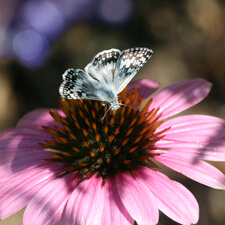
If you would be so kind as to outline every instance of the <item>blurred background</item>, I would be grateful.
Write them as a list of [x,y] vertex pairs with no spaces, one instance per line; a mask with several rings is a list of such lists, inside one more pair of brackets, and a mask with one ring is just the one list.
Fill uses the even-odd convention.
[[[62,80],[62,74],[68,68],[84,68],[94,55],[103,50],[114,48],[124,49],[132,47],[148,47],[154,50],[153,56],[134,79],[149,78],[157,80],[161,83],[160,88],[181,80],[201,77],[213,83],[212,91],[206,100],[187,112],[213,115],[225,119],[225,0],[193,0],[185,1],[175,0],[171,1],[165,0],[50,0],[1,0],[0,5],[0,131],[13,127],[24,114],[34,109],[42,107],[51,108],[59,107],[58,98],[59,100],[58,88]],[[182,176],[171,171],[167,171],[168,176],[182,183],[196,196],[200,206],[200,219],[198,224],[220,225],[225,223],[225,193],[220,190],[214,190],[189,180]],[[0,225],[12,224],[18,225],[22,224],[22,211],[17,214],[1,222]],[[177,224],[161,214],[159,225]],[[225,172],[225,163],[216,163],[218,168]]]

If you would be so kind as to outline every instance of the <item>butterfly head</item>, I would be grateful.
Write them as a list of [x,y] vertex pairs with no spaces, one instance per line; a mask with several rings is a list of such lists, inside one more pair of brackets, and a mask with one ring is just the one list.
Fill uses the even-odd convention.
[[118,99],[110,102],[109,101],[110,107],[110,109],[116,111],[120,108],[121,104],[119,103]]

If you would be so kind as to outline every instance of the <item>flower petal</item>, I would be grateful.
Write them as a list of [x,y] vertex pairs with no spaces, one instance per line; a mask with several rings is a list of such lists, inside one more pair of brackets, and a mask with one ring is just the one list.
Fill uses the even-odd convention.
[[77,174],[70,174],[62,178],[59,178],[52,181],[47,184],[38,191],[29,203],[25,211],[23,219],[23,224],[26,225],[34,224],[45,225],[58,225],[63,220],[64,216],[64,209],[68,199],[70,195],[79,181]]
[[[42,129],[41,125],[42,126],[46,126],[53,127],[54,125],[58,125],[58,123],[53,119],[49,113],[49,109],[45,109],[41,108],[43,109],[38,109],[31,112],[25,115],[19,122],[17,126],[17,127],[24,128]],[[64,115],[61,110],[55,109],[53,110],[55,110],[61,115],[63,116]]]
[[173,140],[178,140],[192,142],[206,141],[214,139],[217,140],[223,139],[224,141],[225,135],[225,121],[222,119],[216,117],[204,115],[187,115],[185,116],[181,116],[164,122],[157,130],[158,131],[162,130],[166,128],[171,127],[171,128],[164,133],[166,135],[166,139]]
[[140,169],[136,171],[136,173],[148,187],[153,194],[155,195],[159,209],[165,214],[172,219],[177,222],[181,224],[188,225],[193,223],[193,224],[197,223],[199,215],[199,209],[198,204],[195,198],[190,191],[187,190],[184,186],[179,183],[169,179],[168,177],[161,173],[144,167],[140,167]]
[[165,88],[160,91],[154,96],[153,97],[153,101],[150,107],[150,109],[155,108],[159,108],[158,114],[162,113],[161,117],[159,118],[163,119],[171,116],[191,107],[195,105],[206,97],[209,92],[211,88],[211,84],[208,82],[202,79],[191,79],[193,80],[188,80],[177,83],[169,86]]
[[133,178],[129,172],[125,173],[117,174],[116,179],[117,189],[120,197],[125,207],[134,220],[136,221],[138,225],[144,225],[157,224],[159,215],[158,206],[156,200],[154,196],[143,181],[138,178]]
[[149,97],[152,94],[157,90],[159,86],[159,82],[154,80],[148,79],[142,79],[140,80],[131,82],[128,86],[127,92],[129,93],[133,88],[138,89],[139,89],[139,96],[141,97],[143,96],[145,98]]
[[158,142],[157,146],[162,148],[166,146],[166,147],[174,149],[191,154],[198,159],[202,159],[216,161],[225,161],[225,121],[219,118],[203,115],[189,115],[175,118],[164,122],[157,130],[158,131],[162,130],[166,128],[172,127],[164,133],[165,137],[162,139],[167,141],[171,141],[171,143],[162,143]]
[[181,152],[171,151],[169,150],[165,152],[165,153],[155,157],[156,160],[176,171],[198,182],[206,185],[213,188],[218,189],[224,189],[225,187],[225,176],[223,173],[213,166],[201,160],[195,160],[186,155]]
[[23,128],[14,129],[8,130],[4,132],[0,135],[0,157],[1,161],[0,168],[0,180],[5,177],[8,176],[14,172],[17,172],[31,165],[39,164],[43,164],[43,159],[49,158],[52,153],[43,150],[43,146],[42,148],[38,143],[42,142],[51,137],[46,132],[38,130],[29,129]]
[[[201,160],[218,161],[225,161],[225,159],[224,146],[218,143],[218,147],[214,148],[213,143],[216,146],[215,142],[210,143],[210,145],[206,143],[194,143],[178,141],[174,142],[175,141],[164,141],[162,140],[158,143],[157,143],[156,147],[160,149],[165,148],[169,149],[170,152],[173,152],[182,156],[188,157],[193,160],[191,161],[193,162]],[[162,153],[167,154],[167,152],[158,150],[154,152],[157,153]]]
[[13,175],[6,180],[4,180],[4,183],[0,185],[0,197],[1,201],[0,208],[0,220],[8,217],[18,211],[22,208],[31,200],[38,190],[52,180],[58,175],[59,171],[55,167],[54,171],[46,168],[41,168],[33,166]]
[[93,176],[89,179],[86,179],[79,184],[72,193],[69,199],[67,204],[65,213],[66,223],[68,225],[78,225],[82,224],[89,225],[97,225],[101,224],[104,201],[105,197],[102,190],[104,186],[102,188],[102,179],[95,176]]
[[104,186],[105,195],[105,199],[103,212],[102,225],[106,225],[104,224],[111,225],[133,225],[134,221],[129,214],[122,203],[118,193],[117,188],[115,184],[115,180],[113,180],[109,178],[107,178],[107,179]]

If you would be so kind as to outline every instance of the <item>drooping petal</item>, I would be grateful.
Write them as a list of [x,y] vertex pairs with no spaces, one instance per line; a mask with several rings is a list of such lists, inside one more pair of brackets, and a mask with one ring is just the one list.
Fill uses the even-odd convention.
[[185,152],[190,154],[198,159],[202,159],[216,161],[225,161],[225,121],[219,118],[203,115],[188,115],[175,118],[164,122],[157,130],[158,131],[162,130],[166,128],[172,127],[164,133],[165,137],[162,139],[166,142],[158,142],[157,146],[172,148],[172,150]]
[[134,221],[129,214],[125,208],[118,194],[117,188],[115,182],[115,180],[108,178],[105,183],[103,191],[105,191],[105,199],[103,212],[102,219],[102,224],[100,225],[106,225],[104,224],[111,225],[133,225]]
[[33,165],[42,163],[43,159],[49,158],[52,153],[45,151],[44,152],[42,147],[37,143],[43,142],[51,136],[44,131],[22,128],[18,128],[16,129],[11,129],[4,132],[0,135],[0,162],[1,160],[0,169],[0,180],[9,175],[13,173]]
[[129,93],[133,88],[135,89],[139,89],[139,96],[141,97],[143,96],[145,98],[149,97],[152,94],[157,90],[159,86],[159,82],[155,81],[156,80],[146,79],[140,79],[142,80],[135,81],[130,83],[128,86],[127,92]]
[[155,157],[156,160],[176,171],[198,182],[206,185],[213,188],[218,189],[224,189],[225,187],[225,175],[220,171],[216,168],[208,163],[201,160],[196,160],[192,158],[185,154],[182,154],[182,152],[177,152],[168,150],[165,153]]
[[69,175],[54,180],[50,182],[41,188],[35,195],[29,203],[25,211],[23,219],[23,224],[26,225],[34,224],[45,225],[58,225],[63,220],[64,216],[64,212],[65,206],[70,195],[79,181],[79,176],[76,176],[76,174],[69,174]]
[[0,220],[8,217],[15,213],[25,206],[30,201],[40,188],[41,188],[56,177],[59,173],[58,168],[52,170],[45,168],[46,167],[41,168],[37,166],[33,166],[14,174],[2,183],[0,183],[0,197],[1,201],[0,208]]
[[168,127],[172,127],[163,134],[166,135],[166,139],[173,140],[178,140],[192,142],[198,142],[216,140],[224,140],[225,136],[225,132],[223,132],[225,128],[225,121],[219,118],[205,115],[184,115],[186,116],[182,116],[165,121],[157,130],[162,130]]
[[162,212],[175,221],[181,224],[188,225],[197,223],[198,220],[199,210],[198,204],[195,198],[190,191],[187,190],[184,186],[177,182],[168,178],[168,177],[161,173],[144,167],[140,167],[137,171],[135,171],[139,178],[145,183],[156,198],[158,207]]
[[210,83],[202,79],[191,79],[193,80],[188,80],[177,83],[176,83],[165,88],[158,92],[153,98],[154,99],[151,105],[150,109],[155,108],[159,108],[158,114],[162,113],[161,117],[159,118],[163,119],[169,117],[193,106],[198,103],[206,97],[209,92],[211,87]]
[[[38,109],[31,112],[25,115],[19,122],[17,126],[17,127],[24,128],[42,129],[41,125],[42,126],[46,126],[53,127],[54,125],[58,125],[58,123],[53,119],[49,113],[49,109],[45,109],[41,108],[43,109]],[[63,116],[64,115],[61,110],[55,109],[53,110],[55,110],[61,115]]]
[[[194,143],[189,142],[175,141],[161,140],[160,142],[156,144],[156,147],[160,149],[165,148],[169,149],[170,152],[172,152],[183,155],[190,158],[193,162],[201,160],[216,161],[225,161],[224,145],[220,142],[216,143],[217,142],[212,142],[208,143],[204,142]],[[157,149],[156,153],[160,153],[160,152],[168,154],[164,151],[158,151]]]
[[128,172],[126,173],[117,174],[116,179],[117,189],[120,197],[125,207],[134,220],[136,221],[138,225],[153,225],[157,224],[159,215],[157,202],[154,196],[147,186],[138,177],[134,178]]
[[105,197],[104,194],[105,191],[101,190],[105,187],[103,186],[102,185],[102,178],[98,178],[95,176],[90,177],[92,178],[86,179],[79,184],[72,193],[68,201],[66,208],[65,215],[66,221],[66,225],[78,225],[82,224],[89,225],[97,225],[101,224],[103,210],[104,202]]

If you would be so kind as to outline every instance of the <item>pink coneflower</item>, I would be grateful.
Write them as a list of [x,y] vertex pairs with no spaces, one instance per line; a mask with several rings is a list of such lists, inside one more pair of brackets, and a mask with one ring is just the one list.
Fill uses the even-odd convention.
[[225,179],[224,174],[203,160],[218,161],[225,161],[225,121],[215,117],[203,115],[193,115],[183,116],[166,120],[170,117],[196,104],[206,97],[211,87],[209,83],[201,79],[197,79],[180,82],[165,88],[152,97],[145,106],[140,109],[143,98],[138,97],[151,94],[158,86],[156,82],[147,79],[134,83],[130,86],[140,88],[140,92],[128,89],[128,95],[125,91],[120,94],[119,101],[128,106],[121,106],[116,112],[111,110],[105,114],[107,107],[103,107],[100,102],[87,100],[60,100],[61,110],[38,109],[28,114],[21,120],[16,128],[3,132],[0,137],[0,152],[1,156],[0,175],[1,184],[0,189],[0,218],[5,219],[27,205],[23,221],[24,225],[51,225],[60,224],[64,218],[67,225],[125,225],[137,223],[139,225],[156,225],[159,218],[159,210],[175,221],[181,224],[194,224],[198,222],[199,209],[196,199],[184,186],[161,173],[157,161],[194,180],[213,188],[224,189]]

